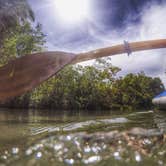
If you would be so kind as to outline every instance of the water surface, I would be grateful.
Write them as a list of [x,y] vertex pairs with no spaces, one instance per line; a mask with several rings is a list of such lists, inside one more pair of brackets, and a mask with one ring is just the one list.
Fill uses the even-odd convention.
[[43,110],[18,110],[0,109],[0,165],[34,166],[39,165],[109,165],[166,165],[166,112],[162,111],[96,111],[98,112],[90,111],[65,111]]

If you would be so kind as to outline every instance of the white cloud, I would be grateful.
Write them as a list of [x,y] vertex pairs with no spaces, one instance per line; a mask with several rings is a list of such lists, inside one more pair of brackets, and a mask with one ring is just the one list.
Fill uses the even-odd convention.
[[[48,41],[47,45],[49,50],[62,50],[67,51],[78,52],[96,49],[97,48],[109,46],[118,44],[123,42],[124,39],[130,42],[135,41],[154,39],[166,38],[166,3],[161,5],[153,3],[147,5],[144,9],[141,14],[142,18],[140,23],[136,25],[131,24],[126,27],[123,31],[117,31],[116,29],[112,29],[104,31],[101,25],[94,21],[94,19],[90,19],[84,26],[79,25],[73,29],[69,28],[65,30],[57,24],[56,19],[52,16],[51,0],[45,0],[41,5],[38,0],[38,4],[34,5],[34,9],[37,18],[43,25],[44,32],[48,35],[47,37]],[[159,49],[161,50],[145,51],[134,53],[129,57],[125,54],[112,57],[112,64],[121,68],[123,70],[118,74],[123,75],[133,72],[136,73],[142,71],[151,76],[160,77],[166,86],[166,76],[165,72],[166,68],[166,60],[165,56],[166,52],[166,49]],[[30,0],[28,1],[32,1],[34,4],[34,1]],[[135,17],[131,15],[130,17]]]
[[[120,41],[121,40],[136,41],[154,39],[159,39],[166,38],[166,5],[160,5],[152,4],[150,7],[148,4],[148,8],[144,8],[146,9],[142,12],[142,19],[140,24],[138,25],[131,25],[127,27],[127,28],[121,37],[119,37],[119,34],[114,33],[114,39],[111,40]],[[166,76],[165,72],[166,68],[166,49],[162,49],[158,50],[148,51],[137,52],[139,53],[134,53],[129,57],[126,56],[128,55],[119,55],[112,58],[112,63],[117,66],[118,66],[123,70],[118,74],[123,75],[133,72],[136,73],[142,71],[151,76],[158,77],[160,77],[165,85],[166,85]]]

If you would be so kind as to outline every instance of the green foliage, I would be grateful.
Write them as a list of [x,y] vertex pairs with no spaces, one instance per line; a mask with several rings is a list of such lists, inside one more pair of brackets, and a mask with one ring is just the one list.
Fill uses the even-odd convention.
[[0,66],[5,65],[9,60],[17,57],[20,56],[34,52],[40,51],[45,48],[44,47],[45,39],[44,41],[45,36],[42,31],[41,23],[36,25],[32,22],[35,20],[34,14],[27,1],[28,0],[0,0],[0,36],[1,34],[0,43]]
[[28,0],[0,0],[0,31],[1,37],[0,41],[3,40],[3,37],[10,33],[18,24],[22,23],[29,21],[34,21],[34,14],[27,1]]
[[118,105],[129,106],[136,108],[140,108],[144,109],[152,107],[151,106],[151,101],[154,96],[158,94],[164,90],[164,86],[159,78],[154,78],[146,76],[142,71],[141,73],[137,74],[129,74],[124,77],[117,80],[115,85],[114,86],[114,91],[117,93],[114,93],[114,100],[113,102],[117,101],[118,103],[117,102]]
[[15,58],[22,55],[29,54],[33,52],[41,51],[44,47],[45,40],[44,39],[45,35],[44,35],[41,30],[41,26],[39,23],[34,29],[32,26],[29,22],[26,22],[26,23],[22,25],[17,25],[14,32],[6,36],[2,42],[0,53],[1,58],[0,59],[0,64],[1,66],[5,64],[11,59]]
[[[34,20],[35,20],[34,14],[27,1],[28,0],[0,0],[0,36],[1,34],[0,43],[0,66],[2,66],[9,62],[8,61],[23,55],[41,51],[46,48],[44,46],[45,42],[45,36],[42,31],[42,27],[40,23],[35,26]],[[28,93],[20,97],[17,97],[10,101],[5,104],[9,106],[10,107],[14,107],[17,105],[20,107],[28,107],[29,105],[30,98],[30,94]]]
[[[104,98],[105,98],[108,90],[110,89],[111,85],[115,79],[113,77],[114,74],[113,69],[118,69],[115,67],[104,67],[100,69],[94,66],[89,66],[83,67],[78,65],[76,66],[71,66],[64,69],[64,70],[55,76],[53,83],[53,89],[52,89],[48,99],[44,98],[44,100],[42,100],[41,104],[39,103],[40,106],[49,108],[66,109],[106,109],[107,107],[105,104]],[[105,65],[106,61],[101,64]]]
[[[58,109],[83,109],[94,110],[113,109],[111,110],[120,109],[148,109],[152,107],[151,101],[154,96],[164,90],[164,87],[159,78],[152,78],[147,76],[143,73],[135,74],[129,74],[124,77],[117,78],[116,74],[120,69],[111,65],[109,61],[101,60],[96,62],[93,66],[82,66],[78,65],[74,66],[69,66],[65,68],[54,77],[45,82],[28,95],[20,98],[20,100],[16,100],[12,104],[8,103],[11,106],[15,105],[23,107],[25,101],[25,105],[29,107],[41,108]],[[24,100],[27,99],[28,101]]]
[[[108,109],[143,108],[143,109],[151,107],[151,101],[154,96],[164,90],[164,87],[159,78],[155,78],[147,77],[144,73],[134,74],[129,74],[122,78],[117,78],[117,74],[120,70],[119,68],[112,66],[109,59],[100,59],[92,66],[86,66],[84,67],[79,65],[73,66],[68,66],[54,77],[50,79],[41,85],[32,92],[8,101],[4,106],[13,107],[32,107],[41,108],[64,109]],[[35,25],[31,23],[34,21],[34,15],[26,0],[0,0],[0,32],[1,36],[0,43],[0,66],[5,65],[10,60],[17,57],[35,52],[42,51],[44,48],[45,40],[45,36],[42,31],[42,28],[40,24]]]

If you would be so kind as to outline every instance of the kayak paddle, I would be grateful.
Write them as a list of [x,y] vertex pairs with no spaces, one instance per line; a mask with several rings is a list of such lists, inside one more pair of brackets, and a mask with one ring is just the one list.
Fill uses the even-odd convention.
[[129,44],[128,42],[124,42],[124,44],[112,46],[110,47],[98,49],[84,53],[77,54],[62,52],[49,52],[37,53],[26,55],[11,61],[6,65],[0,68],[0,101],[4,101],[10,98],[15,97],[33,89],[46,80],[62,69],[67,65],[94,59],[109,56],[125,53],[131,54],[131,52],[147,50],[163,48],[166,48],[166,39],[161,39],[159,40],[153,40],[147,41],[133,42]]

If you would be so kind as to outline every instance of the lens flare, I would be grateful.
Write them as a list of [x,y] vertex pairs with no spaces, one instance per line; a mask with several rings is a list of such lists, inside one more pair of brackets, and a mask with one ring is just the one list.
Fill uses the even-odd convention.
[[54,4],[55,4],[55,9],[58,16],[61,21],[62,22],[68,24],[75,24],[79,22],[81,22],[87,19],[90,15],[90,0],[56,0]]

